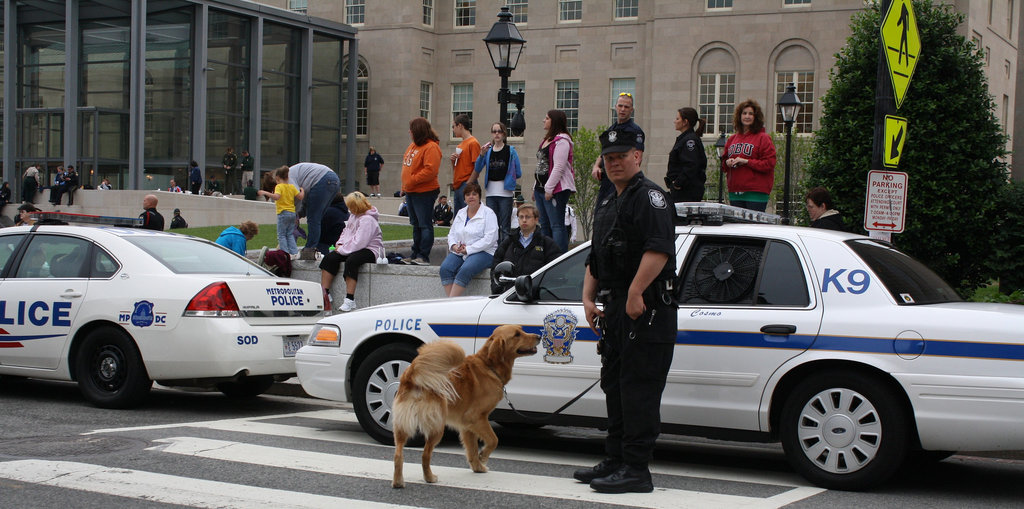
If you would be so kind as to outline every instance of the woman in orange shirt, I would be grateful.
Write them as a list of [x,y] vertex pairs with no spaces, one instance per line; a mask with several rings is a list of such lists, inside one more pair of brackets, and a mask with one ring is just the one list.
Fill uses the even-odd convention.
[[429,257],[434,241],[432,218],[432,209],[440,190],[438,175],[442,154],[439,145],[439,137],[425,118],[418,117],[411,120],[409,132],[412,141],[405,152],[402,164],[402,189],[406,194],[410,221],[414,227],[412,250],[409,263],[419,265],[429,265]]

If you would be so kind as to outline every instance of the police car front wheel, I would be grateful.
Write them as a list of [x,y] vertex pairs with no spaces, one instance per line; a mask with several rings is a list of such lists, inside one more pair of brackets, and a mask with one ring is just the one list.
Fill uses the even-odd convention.
[[893,475],[904,461],[907,453],[910,421],[891,387],[875,377],[851,371],[842,371],[812,375],[800,383],[786,401],[782,411],[780,428],[783,447],[790,463],[800,474],[817,485],[831,489],[856,490],[868,488],[883,482]]
[[84,337],[75,359],[76,375],[80,391],[84,397],[95,405],[104,408],[128,408],[139,405],[151,389],[152,383],[148,376],[140,354],[133,341],[122,331],[113,327],[100,327],[90,332]]
[[[362,428],[374,439],[386,445],[393,445],[392,422],[393,418],[392,409],[393,400],[398,388],[401,375],[409,366],[418,353],[416,347],[406,343],[391,343],[379,347],[371,353],[360,363],[355,375],[353,389],[353,407]],[[422,437],[418,436],[406,444],[414,447],[422,446]]]

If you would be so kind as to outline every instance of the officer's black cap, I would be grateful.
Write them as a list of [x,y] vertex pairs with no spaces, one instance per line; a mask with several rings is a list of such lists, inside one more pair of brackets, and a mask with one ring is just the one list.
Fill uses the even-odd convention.
[[625,130],[616,129],[607,131],[600,136],[602,150],[601,154],[617,153],[626,152],[631,149],[636,148],[637,144],[636,133]]

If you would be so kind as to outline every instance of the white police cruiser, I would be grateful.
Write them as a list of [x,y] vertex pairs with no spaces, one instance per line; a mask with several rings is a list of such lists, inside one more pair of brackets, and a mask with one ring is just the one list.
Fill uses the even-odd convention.
[[[712,204],[679,204],[676,210],[696,224],[676,227],[678,323],[676,346],[661,409],[664,432],[756,441],[781,441],[793,467],[812,482],[828,488],[863,489],[887,480],[907,459],[938,461],[956,451],[1024,449],[1024,307],[1010,305],[967,303],[929,269],[889,245],[858,235],[811,228],[728,222],[728,218],[757,222],[777,222],[777,216]],[[506,393],[517,411],[539,417],[558,408],[600,377],[595,334],[587,325],[581,301],[584,266],[590,247],[585,243],[497,296],[413,302],[373,307],[321,320],[297,356],[296,366],[303,388],[314,397],[353,402],[361,425],[374,439],[390,444],[391,406],[399,377],[422,343],[445,337],[474,352],[499,324],[517,324],[542,336],[544,354],[518,359]],[[600,427],[606,414],[602,393],[596,388],[550,422]],[[491,417],[498,422],[526,421],[503,401]]]
[[[244,397],[264,393],[276,381],[294,376],[294,354],[304,343],[313,324],[324,316],[325,295],[318,283],[278,278],[263,268],[214,243],[199,238],[121,226],[78,226],[38,224],[0,230],[0,378],[19,377],[77,381],[83,396],[96,405],[113,409],[140,404],[156,380],[163,385],[214,387],[229,396]],[[132,225],[136,218],[108,218],[70,214],[38,213],[38,219]]]

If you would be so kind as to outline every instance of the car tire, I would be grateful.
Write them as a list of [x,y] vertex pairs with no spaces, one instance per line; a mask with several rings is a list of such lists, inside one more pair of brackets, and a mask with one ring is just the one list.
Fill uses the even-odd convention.
[[264,393],[272,387],[274,380],[273,376],[254,376],[250,377],[243,377],[235,381],[216,383],[216,388],[226,396],[230,398],[238,399],[251,398],[258,396]]
[[787,399],[782,410],[780,428],[782,444],[789,462],[799,473],[816,485],[829,489],[858,490],[871,487],[887,480],[899,469],[907,456],[910,432],[907,415],[890,387],[879,380],[856,372],[843,371],[814,375],[801,382]]
[[[371,437],[382,444],[394,445],[392,430],[392,403],[398,388],[401,375],[417,355],[416,347],[405,343],[392,343],[382,346],[374,351],[361,362],[356,372],[353,389],[353,406],[360,425]],[[406,444],[416,447],[422,445],[422,437],[417,437]]]
[[80,391],[87,400],[100,408],[129,408],[139,405],[150,391],[153,382],[148,376],[140,354],[133,341],[122,331],[113,327],[102,327],[91,331],[84,339],[75,357],[76,377]]

